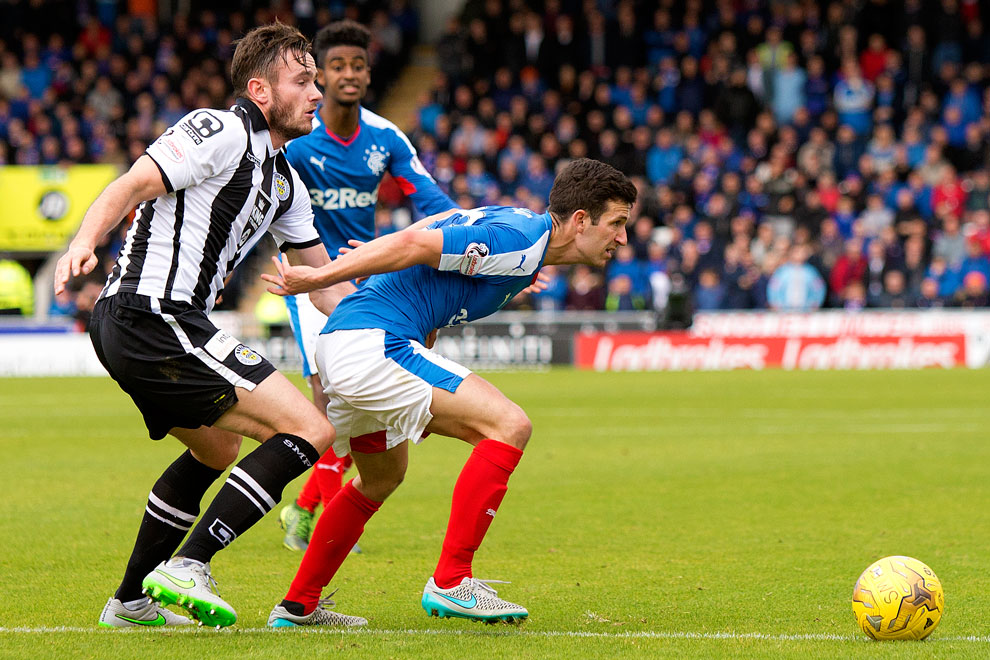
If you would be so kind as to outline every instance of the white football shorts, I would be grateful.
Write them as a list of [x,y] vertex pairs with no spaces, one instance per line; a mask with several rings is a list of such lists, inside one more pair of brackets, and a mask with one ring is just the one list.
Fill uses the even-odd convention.
[[328,319],[311,301],[309,295],[305,293],[286,296],[285,300],[292,331],[302,355],[303,374],[306,378],[318,372],[315,361],[315,352],[317,340]]
[[315,355],[317,369],[329,400],[327,415],[337,434],[333,448],[336,455],[342,457],[351,451],[350,439],[385,430],[387,450],[409,439],[418,444],[426,427],[432,419],[430,409],[434,386],[454,393],[470,370],[426,348],[418,341],[396,337],[381,329],[339,330],[318,337]]

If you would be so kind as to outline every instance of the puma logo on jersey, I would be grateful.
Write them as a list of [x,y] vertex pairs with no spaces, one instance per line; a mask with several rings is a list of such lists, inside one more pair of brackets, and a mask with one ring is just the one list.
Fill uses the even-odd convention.
[[320,168],[321,171],[325,171],[324,167],[326,156],[325,156],[318,160],[315,156],[310,156],[310,162]]

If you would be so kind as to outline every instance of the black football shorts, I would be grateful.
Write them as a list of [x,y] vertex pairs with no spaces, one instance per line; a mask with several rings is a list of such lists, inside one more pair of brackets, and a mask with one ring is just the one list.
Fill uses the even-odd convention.
[[152,439],[161,439],[174,427],[193,429],[211,425],[237,402],[236,387],[252,390],[276,370],[269,361],[227,333],[215,327],[204,312],[184,302],[154,299],[131,293],[118,293],[95,303],[89,331],[98,357],[111,376],[133,400],[141,412]]

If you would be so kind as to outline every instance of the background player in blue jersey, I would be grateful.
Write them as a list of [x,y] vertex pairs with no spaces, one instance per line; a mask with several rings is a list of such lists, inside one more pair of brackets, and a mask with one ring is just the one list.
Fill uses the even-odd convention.
[[315,527],[313,537],[285,599],[271,612],[269,626],[320,625],[339,623],[319,603],[321,592],[337,571],[368,520],[403,479],[408,461],[408,440],[419,442],[424,431],[459,438],[475,446],[454,487],[450,518],[439,562],[423,593],[422,604],[429,614],[489,621],[517,621],[529,615],[525,608],[501,599],[489,585],[472,577],[472,560],[493,519],[532,430],[525,412],[487,381],[423,346],[424,339],[436,328],[472,321],[495,312],[532,281],[541,265],[582,263],[602,267],[627,240],[625,226],[637,190],[625,176],[605,163],[581,158],[564,168],[551,189],[548,212],[542,215],[520,208],[487,207],[429,218],[406,230],[367,242],[322,268],[293,267],[276,260],[279,275],[262,275],[276,294],[298,293],[380,272],[338,305],[318,341],[316,359],[330,403],[328,414],[338,433],[333,449],[339,456],[351,452],[359,474],[338,492]]
[[[423,215],[428,215],[454,208],[455,204],[442,192],[420,162],[411,142],[395,125],[360,105],[370,83],[368,48],[371,35],[367,28],[349,19],[328,24],[314,38],[314,55],[319,68],[318,79],[325,92],[310,134],[292,141],[286,148],[286,156],[307,187],[318,232],[331,257],[351,239],[370,241],[374,236],[374,218],[379,185],[386,172],[391,174]],[[340,488],[349,459],[327,452],[315,466],[297,499],[281,510],[280,521],[286,532],[283,544],[289,549],[306,550],[316,505],[328,503]],[[303,372],[312,385],[314,403],[323,411],[328,403],[314,361],[315,342],[327,319],[304,295],[286,297],[291,326],[303,357]],[[344,281],[331,288],[336,301],[356,289],[352,283]]]

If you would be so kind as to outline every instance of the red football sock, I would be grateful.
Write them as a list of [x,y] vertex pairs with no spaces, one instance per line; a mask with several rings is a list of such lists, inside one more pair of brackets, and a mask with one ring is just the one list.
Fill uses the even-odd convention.
[[508,444],[494,440],[486,439],[477,444],[460,474],[453,491],[451,512],[440,558],[433,576],[439,588],[449,588],[459,584],[464,577],[470,577],[473,557],[481,543],[507,490],[507,482],[523,454],[522,450]]
[[314,468],[313,476],[318,483],[320,502],[326,507],[342,486],[344,473],[348,465],[348,457],[339,458],[331,451],[327,451]]
[[304,607],[304,614],[308,614],[316,608],[323,589],[331,580],[364,530],[364,525],[382,504],[369,499],[360,493],[349,480],[326,506],[316,525],[300,566],[287,594],[285,600],[301,603]]
[[[318,474],[318,469],[314,465],[314,469],[310,473],[300,493],[295,502],[298,506],[312,513],[321,502],[320,496],[321,492]],[[333,451],[329,450],[317,463],[317,467],[322,462],[325,457],[329,455],[333,456]]]

